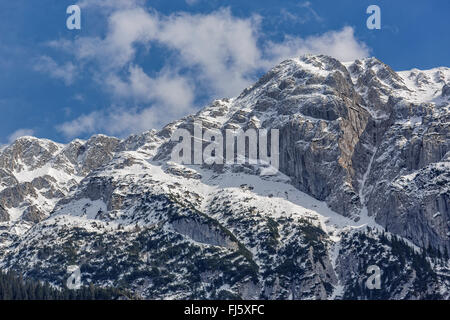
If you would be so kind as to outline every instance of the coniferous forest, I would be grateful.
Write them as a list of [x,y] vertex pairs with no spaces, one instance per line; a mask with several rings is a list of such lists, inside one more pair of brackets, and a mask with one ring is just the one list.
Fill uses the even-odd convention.
[[13,271],[4,272],[0,271],[0,300],[112,300],[126,297],[126,294],[122,290],[114,288],[100,288],[93,285],[84,286],[77,290],[71,290],[66,288],[62,289],[53,288],[48,282],[42,282],[25,279]]

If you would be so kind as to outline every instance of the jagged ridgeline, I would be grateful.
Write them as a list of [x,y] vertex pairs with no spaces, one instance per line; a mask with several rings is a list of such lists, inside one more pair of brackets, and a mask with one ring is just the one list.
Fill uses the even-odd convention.
[[[444,68],[396,72],[375,57],[346,63],[321,55],[287,60],[275,67],[236,98],[217,100],[197,113],[171,123],[159,131],[154,130],[121,139],[101,135],[64,144],[24,136],[0,150],[0,269],[14,271],[24,278],[48,282],[52,287],[64,288],[69,275],[68,268],[78,266],[83,286],[126,289],[135,298],[156,299],[448,299],[450,295],[449,255],[450,251],[449,207],[450,185],[450,69]],[[180,164],[172,161],[171,154],[175,144],[170,138],[177,129],[192,131],[196,121],[204,128],[222,132],[227,129],[279,129],[279,170],[270,175],[263,174],[266,168],[260,164]],[[367,282],[373,268],[380,271],[379,287],[373,288]]]

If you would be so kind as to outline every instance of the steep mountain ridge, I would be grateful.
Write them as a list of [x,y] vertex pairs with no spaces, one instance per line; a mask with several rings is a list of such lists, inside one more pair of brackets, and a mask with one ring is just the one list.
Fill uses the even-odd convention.
[[[84,281],[106,286],[123,286],[146,298],[269,298],[273,299],[350,298],[449,298],[448,254],[450,250],[449,211],[450,162],[449,97],[450,70],[446,68],[397,72],[373,57],[342,64],[329,56],[308,56],[284,61],[235,98],[218,100],[197,113],[174,122],[159,131],[150,131],[121,140],[98,134],[86,141],[75,140],[66,145],[29,137],[20,138],[0,152],[0,266],[15,269],[30,277],[47,280],[62,287],[67,276],[66,266],[80,264]],[[192,131],[194,121],[201,121],[204,128],[224,129],[275,128],[280,130],[280,170],[276,175],[266,176],[259,165],[182,165],[171,162],[171,135],[178,127]],[[378,264],[383,273],[382,291],[371,291],[365,287],[367,265]]]

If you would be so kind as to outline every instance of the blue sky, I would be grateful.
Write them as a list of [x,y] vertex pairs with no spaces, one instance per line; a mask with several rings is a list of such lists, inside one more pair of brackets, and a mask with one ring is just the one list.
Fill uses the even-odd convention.
[[[160,127],[166,123],[199,109],[213,99],[236,95],[274,65],[283,59],[310,52],[330,54],[341,60],[351,60],[367,56],[375,56],[397,70],[416,68],[425,69],[441,66],[450,66],[450,43],[448,33],[450,29],[450,2],[442,0],[418,1],[377,1],[373,0],[305,1],[180,0],[176,1],[114,0],[39,0],[17,0],[0,2],[0,144],[9,142],[16,137],[30,134],[66,143],[75,137],[86,138],[95,133],[103,133],[123,137],[131,133]],[[81,30],[67,30],[66,25],[66,7],[77,3],[81,8]],[[381,7],[381,30],[368,30],[366,9],[371,3]]]

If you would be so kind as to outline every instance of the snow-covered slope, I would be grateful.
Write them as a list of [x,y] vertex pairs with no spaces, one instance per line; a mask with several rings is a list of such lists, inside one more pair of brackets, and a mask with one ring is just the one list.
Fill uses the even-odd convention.
[[[83,282],[126,287],[144,298],[222,298],[319,299],[342,298],[448,298],[450,289],[448,268],[449,236],[450,135],[449,130],[450,72],[448,68],[397,73],[381,62],[373,58],[343,64],[327,56],[305,56],[280,63],[236,98],[217,100],[197,113],[174,122],[159,131],[151,131],[122,140],[101,135],[63,145],[31,137],[20,138],[0,152],[0,267],[20,270],[27,276],[51,281],[55,286],[63,286],[67,277],[67,265],[81,266]],[[171,135],[177,127],[192,130],[194,121],[201,121],[204,128],[263,128],[280,130],[280,171],[275,175],[263,175],[259,165],[182,165],[171,162]],[[383,270],[381,291],[369,290],[365,285],[368,265],[377,265]]]

